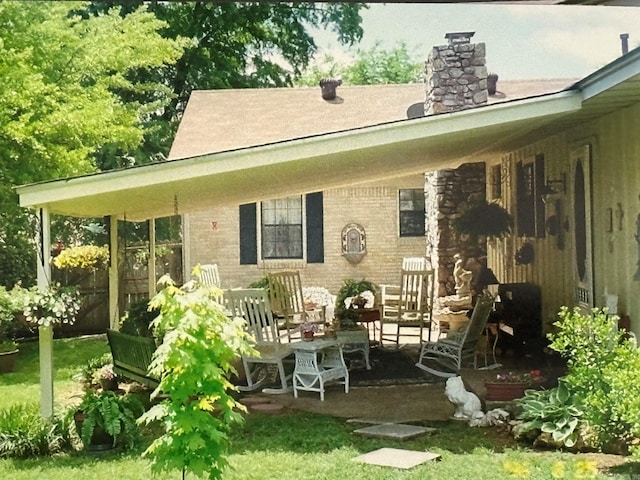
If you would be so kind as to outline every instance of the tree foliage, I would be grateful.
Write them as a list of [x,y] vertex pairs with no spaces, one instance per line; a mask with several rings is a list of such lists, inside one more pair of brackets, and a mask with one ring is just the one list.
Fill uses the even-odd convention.
[[150,457],[154,472],[180,470],[185,474],[188,470],[199,477],[206,476],[211,479],[222,478],[223,469],[227,466],[228,434],[231,426],[243,420],[239,412],[244,408],[232,396],[233,387],[228,378],[235,372],[234,362],[242,354],[257,354],[250,344],[251,339],[245,329],[245,321],[241,318],[230,318],[216,299],[220,293],[219,289],[208,288],[196,282],[189,282],[181,288],[176,287],[167,275],[159,281],[166,286],[150,301],[150,307],[158,309],[161,313],[152,323],[156,337],[164,340],[156,351],[150,369],[151,374],[162,379],[153,396],[161,392],[167,396],[153,407],[138,420],[147,424],[159,421],[166,432],[149,446],[144,455]]
[[337,62],[331,55],[325,56],[323,60],[309,68],[296,82],[297,85],[312,86],[317,86],[322,78],[340,78],[345,85],[397,84],[422,82],[422,63],[414,62],[405,43],[400,44],[389,50],[381,49],[379,43],[367,50],[357,50],[354,61],[346,64]]
[[[97,169],[95,153],[109,147],[122,151],[134,150],[143,140],[144,120],[167,104],[171,92],[163,85],[149,81],[141,82],[132,81],[129,73],[154,70],[176,61],[182,55],[179,41],[163,39],[157,32],[165,25],[143,7],[125,18],[110,13],[85,20],[69,12],[70,4],[66,2],[0,2],[0,75],[4,81],[0,84],[0,213],[0,284],[9,284],[31,276],[35,260],[30,245],[32,228],[26,214],[19,209],[16,195],[12,188],[17,185],[90,172]],[[141,92],[154,96],[153,101],[124,101],[127,94],[133,95]]]
[[169,108],[156,111],[148,121],[156,129],[146,137],[145,152],[132,153],[141,161],[146,157],[160,153],[167,154],[181,115],[193,90],[279,87],[292,85],[294,80],[307,66],[318,49],[309,28],[316,27],[332,30],[340,43],[351,45],[360,40],[362,34],[360,10],[366,6],[360,3],[250,2],[146,2],[129,0],[113,2],[93,2],[84,9],[85,14],[93,15],[116,11],[125,16],[131,15],[144,5],[160,20],[167,23],[161,34],[166,38],[188,38],[189,42],[182,56],[176,63],[152,72],[139,72],[139,79],[161,83],[174,94]]

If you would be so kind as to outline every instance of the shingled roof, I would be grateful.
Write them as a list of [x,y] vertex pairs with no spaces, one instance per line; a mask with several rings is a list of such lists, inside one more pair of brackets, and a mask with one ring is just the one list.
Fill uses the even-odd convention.
[[[210,90],[192,92],[170,152],[169,159],[184,158],[247,147],[261,145],[333,132],[349,130],[403,120],[407,120],[407,109],[413,104],[424,102],[426,93],[424,83],[387,85],[345,86],[337,87],[338,99],[328,102],[321,98],[320,87]],[[571,79],[546,79],[548,80],[499,81],[497,94],[489,97],[489,104],[531,97],[560,91],[576,82]]]

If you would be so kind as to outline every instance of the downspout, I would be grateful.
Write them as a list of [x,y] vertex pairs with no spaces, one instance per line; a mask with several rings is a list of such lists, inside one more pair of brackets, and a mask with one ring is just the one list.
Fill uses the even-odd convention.
[[[45,418],[53,418],[53,326],[39,326],[39,349],[40,371],[41,403],[41,415]],[[50,223],[50,217],[48,209],[41,207],[38,213],[39,217],[39,227],[37,243],[39,249],[37,253],[37,288],[44,291],[49,285],[51,276],[50,258],[51,254]]]

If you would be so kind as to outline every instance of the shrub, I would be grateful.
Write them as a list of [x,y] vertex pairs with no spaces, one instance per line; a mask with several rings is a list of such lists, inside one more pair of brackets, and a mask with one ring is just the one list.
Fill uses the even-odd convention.
[[594,446],[608,452],[623,453],[630,452],[634,453],[633,440],[640,437],[640,353],[634,339],[625,338],[625,332],[618,329],[616,316],[608,316],[606,311],[594,310],[591,315],[581,313],[577,308],[572,310],[562,306],[558,321],[553,324],[558,330],[550,335],[550,348],[558,352],[567,359],[567,373],[564,380],[574,403],[583,413],[582,420],[593,434],[593,438],[589,440]]
[[157,317],[160,312],[160,309],[149,307],[149,299],[144,299],[131,303],[128,310],[121,320],[120,329],[121,332],[127,334],[152,338],[153,334],[150,327],[152,321]]
[[19,404],[0,411],[0,458],[23,458],[50,455],[71,449],[71,439],[69,433],[69,421],[64,417],[55,417],[52,421],[42,418],[37,404]]

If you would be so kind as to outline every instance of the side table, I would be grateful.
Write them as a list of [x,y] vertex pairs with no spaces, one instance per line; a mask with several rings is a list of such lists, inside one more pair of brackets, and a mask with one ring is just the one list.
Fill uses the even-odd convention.
[[346,393],[348,393],[349,385],[349,374],[343,357],[342,344],[336,339],[329,339],[319,338],[309,342],[301,341],[290,343],[295,355],[295,366],[293,374],[293,385],[294,397],[298,398],[298,390],[320,392],[320,401],[324,401],[325,382],[343,379],[339,383],[344,384]]
[[368,330],[363,329],[353,330],[344,330],[336,332],[337,339],[342,346],[343,352],[346,353],[362,352],[365,362],[367,370],[371,370],[369,355],[370,348],[369,343]]

